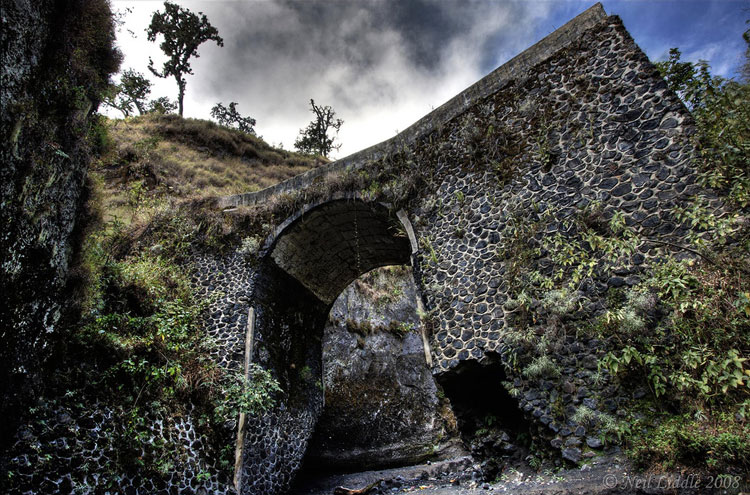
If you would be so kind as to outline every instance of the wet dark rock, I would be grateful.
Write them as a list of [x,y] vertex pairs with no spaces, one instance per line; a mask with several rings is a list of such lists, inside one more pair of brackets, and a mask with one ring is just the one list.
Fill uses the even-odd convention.
[[603,445],[602,441],[599,438],[590,436],[586,438],[586,443],[590,448],[595,449],[600,449]]
[[570,461],[574,463],[578,463],[581,459],[582,454],[580,449],[574,447],[572,448],[566,448],[562,450],[562,457],[565,459]]

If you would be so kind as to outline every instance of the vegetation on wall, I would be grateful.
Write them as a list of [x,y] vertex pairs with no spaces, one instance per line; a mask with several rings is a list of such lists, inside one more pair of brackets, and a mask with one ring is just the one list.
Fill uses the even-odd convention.
[[[238,370],[221,368],[210,355],[215,345],[202,329],[202,313],[210,301],[198,299],[189,280],[191,243],[197,236],[195,224],[160,225],[157,248],[136,243],[137,222],[129,226],[117,219],[105,222],[101,220],[102,182],[94,184],[88,207],[91,221],[77,272],[80,281],[75,303],[81,310],[82,318],[71,326],[66,344],[57,351],[59,361],[46,386],[46,392],[27,418],[26,435],[21,443],[16,445],[16,454],[22,454],[47,438],[45,430],[37,427],[62,411],[74,418],[86,418],[93,410],[110,414],[109,424],[103,426],[107,443],[99,448],[108,461],[106,466],[92,467],[98,476],[97,486],[116,488],[124,475],[136,475],[148,479],[159,479],[185,468],[195,453],[186,452],[175,432],[168,428],[154,438],[154,422],[169,426],[189,413],[199,434],[208,441],[208,458],[201,460],[203,470],[229,477],[234,464],[233,423],[239,413],[258,414],[272,407],[280,387],[267,371],[254,366],[248,379]],[[21,466],[11,465],[5,481],[11,480]],[[53,473],[55,468],[53,461],[47,469]]]
[[[149,442],[151,421],[182,416],[191,406],[224,469],[231,467],[231,429],[226,420],[240,411],[260,413],[272,404],[279,386],[267,372],[254,367],[250,383],[237,373],[218,367],[209,356],[213,343],[201,332],[200,315],[207,302],[199,301],[188,280],[189,260],[195,249],[218,249],[241,244],[243,253],[253,258],[270,229],[299,207],[344,189],[400,208],[440,183],[431,165],[445,159],[447,147],[470,170],[492,171],[500,185],[514,177],[513,160],[526,153],[548,170],[558,158],[550,137],[554,131],[544,112],[523,107],[536,133],[516,142],[506,133],[491,102],[484,102],[453,121],[461,140],[444,139],[448,131],[439,128],[409,149],[395,147],[376,162],[317,182],[302,192],[278,195],[264,204],[219,214],[211,197],[262,188],[316,166],[320,161],[270,147],[245,128],[243,132],[205,121],[155,114],[114,122],[99,119],[87,135],[102,157],[94,168],[92,192],[106,197],[104,222],[91,225],[77,274],[88,289],[76,293],[83,317],[73,328],[57,378],[48,385],[52,399],[32,412],[31,421],[39,424],[61,404],[75,411],[95,402],[110,407],[121,429],[114,429],[109,448],[116,462],[100,475],[104,487],[122,472],[161,475],[171,472],[185,457],[168,438]],[[573,412],[553,403],[555,417],[601,430],[606,442],[624,441],[638,463],[668,467],[683,464],[718,470],[745,468],[750,457],[747,422],[750,411],[750,271],[748,225],[748,84],[712,78],[705,66],[684,65],[676,54],[663,68],[673,89],[684,95],[695,115],[702,182],[729,202],[723,211],[714,202],[699,198],[678,212],[677,222],[695,229],[687,244],[664,238],[648,238],[629,226],[624,216],[592,202],[559,221],[560,211],[540,206],[508,213],[505,243],[496,256],[504,265],[509,298],[504,309],[510,315],[507,353],[520,378],[559,384],[563,366],[554,354],[570,334],[599,339],[604,343],[591,380],[598,386],[611,385],[644,390],[645,400],[631,403],[619,417],[583,406]],[[640,255],[636,282],[624,284],[622,269]],[[438,256],[428,236],[419,238],[428,263],[439,264]],[[425,209],[442,216],[442,198]],[[92,194],[90,216],[96,219],[96,196]],[[514,357],[520,347],[528,350],[519,361]],[[514,99],[507,106],[521,108],[525,103]],[[454,199],[462,205],[466,198],[459,190]],[[376,295],[385,301],[393,295],[385,291]],[[391,331],[408,332],[412,328],[395,326]],[[32,438],[29,446],[42,445],[40,438]],[[354,330],[366,333],[373,330],[361,325]],[[591,296],[607,294],[605,302]],[[543,256],[551,263],[535,264]],[[456,238],[467,234],[457,228]]]
[[[239,412],[260,413],[272,405],[280,388],[268,372],[253,366],[249,382],[238,370],[222,369],[210,355],[216,346],[201,328],[202,313],[210,301],[198,299],[189,279],[191,254],[196,246],[211,247],[222,234],[222,219],[210,216],[213,209],[202,206],[207,194],[222,194],[272,183],[315,166],[319,161],[273,148],[255,136],[211,123],[166,115],[151,114],[113,122],[99,117],[90,135],[101,155],[89,175],[87,215],[81,217],[83,247],[70,282],[80,320],[69,322],[68,340],[56,352],[58,361],[43,398],[26,419],[27,438],[15,447],[17,455],[50,440],[41,425],[62,411],[74,418],[85,418],[93,411],[108,411],[113,422],[106,429],[107,444],[101,450],[111,462],[104,468],[91,466],[99,476],[99,486],[117,487],[121,475],[139,473],[146,478],[159,479],[184,467],[191,458],[168,428],[160,439],[152,441],[154,421],[169,425],[190,413],[201,436],[210,442],[201,469],[228,476],[234,461],[233,421]],[[11,465],[8,482],[23,466]],[[54,461],[46,469],[54,473]]]
[[[624,216],[591,203],[563,221],[558,221],[559,212],[537,205],[531,211],[509,212],[506,241],[497,256],[505,263],[505,275],[512,297],[503,309],[512,314],[511,344],[528,347],[528,359],[515,364],[520,375],[529,380],[558,380],[562,366],[554,352],[570,334],[602,339],[607,344],[592,375],[595,384],[645,388],[646,400],[633,402],[620,417],[582,407],[573,412],[553,407],[559,420],[573,419],[603,432],[607,442],[624,441],[638,461],[670,467],[680,462],[708,469],[732,469],[749,457],[744,449],[750,385],[748,329],[750,290],[748,279],[746,199],[747,168],[745,83],[712,81],[701,98],[694,96],[690,105],[696,117],[700,180],[729,201],[725,216],[716,215],[717,204],[699,196],[679,211],[675,221],[696,232],[684,242],[664,237],[646,237],[628,225]],[[410,149],[393,149],[377,162],[313,184],[302,193],[279,194],[265,204],[237,209],[220,217],[218,238],[232,232],[263,232],[299,207],[340,190],[359,191],[364,198],[389,201],[399,208],[440,181],[424,163],[439,162],[445,150],[433,145],[446,130],[440,128]],[[544,112],[524,107],[525,101],[508,102],[531,116],[538,134],[528,136],[528,142],[513,142],[500,122],[488,120],[496,113],[488,101],[459,118],[463,138],[460,142],[467,169],[489,166],[503,184],[513,177],[512,159],[529,152],[547,169],[558,159],[548,136],[554,132]],[[636,283],[623,284],[622,268],[640,257]],[[439,262],[428,237],[420,239],[426,254]],[[594,303],[590,290],[607,292],[606,304]],[[593,130],[582,125],[580,140],[593,139]],[[542,254],[553,263],[528,269]],[[677,434],[680,430],[692,432],[690,448]],[[730,121],[717,131],[719,115]],[[260,236],[254,239],[252,253],[256,253]],[[489,161],[482,150],[493,150]],[[430,206],[440,214],[441,204]]]
[[[681,61],[681,52],[673,47],[668,60],[656,65],[667,81],[670,88],[678,93],[689,107],[696,121],[698,133],[695,139],[700,156],[698,163],[703,173],[702,178],[704,184],[723,193],[734,207],[743,208],[750,206],[750,162],[747,157],[750,150],[750,76],[745,71],[744,80],[729,80],[710,74],[710,68],[706,62],[693,63]],[[744,36],[750,50],[750,35],[746,31]]]
[[[513,327],[507,338],[509,359],[526,379],[557,382],[561,365],[556,356],[568,335],[599,339],[603,344],[596,371],[591,374],[592,391],[609,384],[641,392],[616,417],[581,406],[572,414],[561,407],[553,410],[558,420],[572,420],[603,432],[605,441],[623,441],[640,467],[670,469],[684,465],[725,473],[747,471],[750,457],[748,429],[750,418],[750,233],[747,216],[750,152],[750,97],[748,81],[727,81],[711,76],[707,65],[681,62],[676,50],[668,62],[660,64],[670,86],[685,99],[697,122],[694,138],[699,181],[710,193],[698,195],[676,211],[674,220],[685,235],[676,237],[646,234],[628,225],[622,214],[592,203],[570,214],[540,206],[508,213],[506,241],[497,256],[505,263],[505,276],[511,297],[504,307]],[[601,291],[607,291],[604,306],[595,301]],[[524,361],[515,361],[516,354],[527,356]]]

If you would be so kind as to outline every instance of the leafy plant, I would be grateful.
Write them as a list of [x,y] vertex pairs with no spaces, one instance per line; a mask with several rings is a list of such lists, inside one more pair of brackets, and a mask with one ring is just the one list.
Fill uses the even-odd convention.
[[[681,52],[677,49],[672,47],[668,61],[657,63],[657,66],[666,79],[670,88],[677,92],[689,107],[696,121],[697,134],[695,140],[700,156],[698,164],[702,171],[701,179],[704,184],[725,192],[728,199],[736,206],[741,208],[750,205],[750,166],[747,157],[750,150],[750,83],[730,80],[711,75],[709,65],[704,61],[695,63],[681,61]],[[745,42],[750,43],[750,37],[745,37]]]
[[239,251],[241,254],[247,257],[251,257],[256,256],[261,246],[261,242],[258,237],[254,236],[250,236],[243,239]]
[[549,356],[541,356],[534,359],[529,365],[525,367],[522,373],[526,378],[535,379],[546,377],[547,378],[556,378],[560,377],[561,373],[560,369],[556,362],[552,360]]
[[277,380],[266,370],[255,363],[251,363],[247,376],[242,373],[231,374],[223,386],[221,395],[217,402],[215,413],[222,418],[229,418],[240,413],[259,415],[271,409],[276,404],[276,395],[282,391]]

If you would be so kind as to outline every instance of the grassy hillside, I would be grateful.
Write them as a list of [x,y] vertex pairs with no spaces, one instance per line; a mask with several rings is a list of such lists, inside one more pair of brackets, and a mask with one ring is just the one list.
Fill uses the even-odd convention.
[[323,158],[304,155],[274,148],[258,137],[203,120],[182,118],[176,115],[149,114],[144,116],[105,121],[108,137],[103,155],[93,170],[94,176],[101,179],[105,216],[109,218],[117,217],[126,221],[139,209],[156,206],[168,198],[194,199],[238,193],[262,189],[325,163]]

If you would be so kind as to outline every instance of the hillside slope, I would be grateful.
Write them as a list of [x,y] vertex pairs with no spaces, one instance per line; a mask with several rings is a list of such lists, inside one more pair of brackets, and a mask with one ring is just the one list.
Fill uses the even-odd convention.
[[182,118],[176,115],[148,114],[143,116],[106,121],[109,138],[106,151],[92,171],[102,179],[105,212],[111,217],[125,218],[136,209],[155,205],[167,198],[196,199],[259,190],[327,162],[323,158],[304,155],[272,147],[256,136],[218,125],[210,121]]

